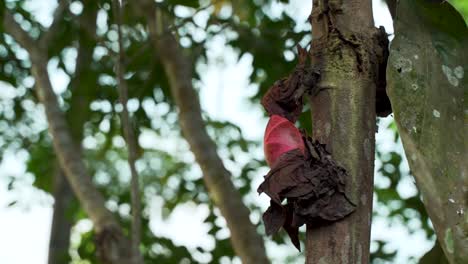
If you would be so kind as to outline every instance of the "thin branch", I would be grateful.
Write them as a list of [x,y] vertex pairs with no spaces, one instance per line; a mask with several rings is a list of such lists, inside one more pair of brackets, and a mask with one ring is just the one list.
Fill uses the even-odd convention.
[[78,198],[85,211],[93,222],[95,230],[97,234],[98,246],[104,263],[124,263],[128,256],[125,250],[128,243],[124,236],[119,224],[112,214],[105,206],[105,199],[93,184],[92,179],[87,171],[79,150],[75,144],[69,131],[63,114],[58,104],[57,97],[53,90],[47,71],[47,65],[48,59],[45,53],[36,45],[34,41],[14,20],[12,15],[7,11],[4,12],[3,26],[8,34],[9,34],[28,51],[32,64],[31,70],[36,82],[36,87],[39,100],[44,106],[49,127],[49,131],[52,136],[54,149],[57,154],[60,165],[64,172],[67,179]]
[[197,9],[196,9],[194,13],[188,17],[181,19],[177,24],[173,24],[168,26],[160,33],[155,37],[159,38],[167,34],[172,34],[177,30],[187,25],[187,23],[191,22],[196,26],[195,22],[194,21],[194,17],[199,13],[206,10],[214,5],[210,3],[206,5]]
[[57,97],[52,88],[47,70],[47,58],[43,57],[40,49],[34,44],[34,40],[14,21],[13,17],[9,12],[5,12],[4,17],[4,27],[6,32],[19,42],[29,53],[32,64],[32,73],[36,80],[37,93],[40,100],[44,106],[49,125],[49,131],[53,138],[54,148],[58,155],[61,166],[64,170],[72,186],[88,214],[95,224],[98,229],[102,228],[108,225],[114,226],[118,226],[116,221],[104,205],[104,199],[94,186],[90,176],[87,172],[85,166],[68,130],[65,119],[58,104]]
[[119,0],[113,0],[113,10],[117,26],[119,51],[116,60],[116,73],[118,81],[119,99],[123,107],[121,118],[124,133],[128,149],[128,161],[131,173],[131,194],[132,216],[131,234],[132,260],[133,264],[143,263],[140,252],[139,247],[141,239],[141,206],[139,184],[139,177],[135,165],[137,158],[137,142],[135,133],[132,127],[133,122],[129,114],[127,106],[128,98],[128,86],[124,77],[125,71],[125,52],[123,42],[121,24],[122,26],[122,7]]
[[73,95],[70,102],[70,107],[67,113],[67,119],[70,126],[71,134],[75,142],[81,142],[83,135],[83,125],[88,119],[91,111],[89,106],[96,88],[85,83],[97,83],[97,77],[92,67],[88,67],[93,63],[93,53],[95,45],[94,37],[97,27],[96,23],[98,11],[97,3],[93,3],[92,0],[87,1],[83,1],[84,8],[80,16],[76,18],[79,29],[79,31],[77,38],[78,42],[78,52],[76,60],[74,74],[70,74],[71,78],[69,86]]
[[59,163],[65,174],[70,185],[77,196],[81,204],[93,223],[97,235],[96,239],[98,252],[103,263],[130,263],[129,242],[123,235],[123,232],[119,224],[112,214],[105,206],[105,199],[93,184],[92,179],[85,166],[79,149],[76,145],[67,126],[66,120],[58,104],[57,97],[53,90],[47,70],[47,66],[48,58],[46,53],[42,51],[40,46],[36,45],[34,40],[15,22],[13,16],[5,9],[3,21],[3,26],[8,34],[9,34],[28,51],[32,66],[31,72],[35,79],[37,92],[39,100],[44,106],[49,127],[49,131],[52,137],[54,149],[57,155]]
[[[87,94],[88,90],[94,88],[87,85],[81,85],[83,77],[89,75],[92,71],[89,66],[92,62],[92,57],[94,45],[81,35],[78,40],[78,53],[76,63],[75,73],[72,77],[69,87],[73,94],[67,114],[67,119],[71,134],[75,143],[82,141],[84,123],[88,120],[90,111],[84,109],[89,109],[89,101],[92,99]],[[70,230],[72,223],[66,213],[71,205],[77,201],[63,172],[60,168],[57,161],[58,172],[55,176],[54,195],[54,205],[52,229],[50,237],[48,260],[48,264],[63,263],[67,262],[70,236]],[[89,27],[90,32],[96,32],[96,27],[97,9],[91,4],[85,4],[82,15],[78,18],[80,27]],[[49,44],[51,40],[43,40],[50,37],[43,36],[41,39],[47,44],[42,44],[42,48]],[[62,19],[58,19],[59,15],[56,15],[52,25],[57,24]],[[59,26],[51,26],[48,30],[53,30]],[[43,34],[52,35],[48,31]],[[49,39],[55,39],[54,36]]]
[[29,51],[32,50],[36,50],[38,49],[35,44],[35,42],[28,34],[28,33],[23,30],[17,22],[16,22],[11,14],[5,10],[3,14],[3,24],[5,32],[9,34],[24,48]]
[[53,18],[54,16],[54,18],[52,23],[44,34],[42,34],[39,40],[39,45],[44,49],[54,40],[60,29],[64,17],[67,12],[70,2],[69,0],[63,0],[59,1],[58,6],[54,12]]
[[233,184],[231,180],[232,175],[225,167],[217,152],[216,145],[207,133],[201,111],[198,95],[192,84],[193,73],[191,59],[185,56],[178,42],[172,34],[160,34],[165,32],[164,19],[155,7],[155,3],[151,1],[138,1],[136,9],[147,18],[149,30],[169,81],[171,91],[179,110],[179,121],[184,136],[188,142],[193,153],[202,170],[205,183],[211,197],[220,210],[226,221],[231,234],[231,240],[234,250],[244,263],[251,264],[269,263],[265,250],[263,238],[257,233],[255,226],[249,220],[249,210],[242,201],[242,197]]
[[[175,32],[178,29],[184,26],[189,22],[190,22],[194,23],[193,17],[199,13],[200,12],[206,10],[214,5],[211,3],[207,5],[199,8],[195,10],[193,14],[191,16],[184,18],[176,24],[175,24],[168,26],[166,30],[156,37],[161,37],[166,34],[171,34]],[[151,46],[151,42],[146,42],[142,44],[142,45],[136,53],[126,61],[126,65],[129,65],[141,55],[148,50]]]

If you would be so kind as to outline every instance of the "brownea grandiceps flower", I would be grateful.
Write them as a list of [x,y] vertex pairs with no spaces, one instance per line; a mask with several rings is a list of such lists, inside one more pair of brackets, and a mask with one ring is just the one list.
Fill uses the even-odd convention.
[[272,115],[267,125],[264,138],[264,150],[267,163],[271,167],[275,164],[279,157],[286,152],[294,149],[298,149],[304,154],[305,148],[300,131],[288,120],[278,115]]
[[276,234],[281,227],[287,232],[295,246],[300,250],[298,231],[299,227],[306,224],[315,228],[328,222],[336,221],[350,214],[355,210],[355,206],[347,197],[345,191],[346,170],[335,162],[323,144],[313,140],[304,133],[299,131],[293,124],[297,119],[302,110],[302,95],[306,93],[313,94],[313,86],[320,76],[318,72],[305,66],[305,50],[299,48],[300,62],[290,76],[274,84],[262,99],[262,104],[270,115],[270,119],[265,132],[264,143],[264,149],[266,160],[271,169],[259,187],[257,192],[266,194],[271,198],[270,206],[263,215],[263,219],[267,235]]
[[[299,249],[298,228],[304,224],[320,225],[326,222],[339,220],[354,211],[355,205],[346,197],[345,186],[346,170],[335,162],[322,144],[314,142],[303,134],[302,139],[305,147],[304,151],[299,147],[280,153],[274,153],[279,156],[262,183],[258,188],[258,192],[267,194],[271,199],[270,206],[264,214],[263,218],[267,235],[275,234],[282,227],[286,230],[295,246]],[[269,148],[267,143],[264,148]]]

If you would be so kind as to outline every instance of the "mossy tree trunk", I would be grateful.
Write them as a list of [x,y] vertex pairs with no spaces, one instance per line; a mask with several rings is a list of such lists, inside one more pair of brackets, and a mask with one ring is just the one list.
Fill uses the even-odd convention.
[[466,68],[468,64],[468,29],[462,18],[450,4],[440,1],[431,1],[415,0],[398,2],[395,23],[395,38],[392,43],[387,73],[389,96],[392,102],[395,118],[412,173],[415,178],[417,187],[421,193],[423,202],[434,227],[440,245],[450,263],[468,263],[468,168],[468,154],[466,145],[468,132],[467,120],[468,84]]
[[379,75],[379,62],[384,52],[379,43],[382,33],[374,27],[371,0],[314,0],[311,18],[313,39],[311,49],[312,63],[321,69],[321,80],[318,86],[320,92],[311,98],[313,137],[322,143],[326,143],[334,159],[349,172],[350,176],[347,180],[347,192],[351,200],[358,206],[354,213],[342,220],[320,228],[307,226],[307,263],[369,263],[370,232],[372,208],[374,157],[376,122],[375,98]]

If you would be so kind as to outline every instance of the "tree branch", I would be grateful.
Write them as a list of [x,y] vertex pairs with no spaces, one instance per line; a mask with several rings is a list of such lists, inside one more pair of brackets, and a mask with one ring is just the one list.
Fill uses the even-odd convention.
[[[91,85],[97,82],[89,66],[92,62],[92,57],[94,45],[94,41],[93,35],[89,36],[82,28],[86,28],[92,32],[96,32],[97,5],[88,2],[84,2],[84,8],[82,14],[78,17],[80,30],[85,34],[79,34],[78,39],[78,55],[77,55],[75,72],[69,84],[69,88],[72,92],[72,96],[69,109],[66,116],[72,138],[80,152],[79,142],[81,142],[83,137],[83,125],[88,120],[90,111],[88,110],[92,92],[95,88]],[[68,262],[68,254],[70,235],[70,229],[72,225],[68,215],[71,206],[76,199],[74,194],[61,169],[60,173],[56,173],[55,178],[56,183],[54,186],[54,207],[52,227],[50,238],[48,261],[51,264]],[[44,40],[45,44],[41,45],[44,49],[51,43]],[[55,19],[53,24],[58,23],[59,19]],[[41,39],[48,39],[45,36]],[[60,169],[57,161],[57,168]],[[46,31],[45,34],[51,34]]]
[[46,49],[49,44],[53,40],[54,40],[60,29],[64,16],[67,12],[70,2],[69,0],[60,0],[62,1],[58,1],[58,7],[55,9],[53,17],[54,17],[52,24],[51,24],[46,32],[42,34],[39,40],[39,44],[42,49]]
[[141,207],[139,185],[139,177],[135,167],[135,163],[137,159],[137,138],[132,127],[133,122],[129,114],[127,106],[128,98],[128,86],[124,77],[126,61],[125,60],[125,54],[122,36],[122,31],[121,27],[122,23],[122,5],[119,0],[113,0],[113,10],[117,26],[119,51],[116,57],[116,66],[115,68],[118,81],[119,99],[123,107],[121,118],[122,125],[128,149],[128,161],[131,173],[131,194],[132,216],[131,236],[132,258],[132,263],[136,264],[143,263],[139,247],[141,239]]
[[112,214],[105,206],[105,202],[104,198],[94,186],[91,177],[88,173],[82,159],[79,149],[75,144],[69,131],[67,125],[65,118],[59,107],[57,97],[53,90],[47,71],[47,65],[48,59],[45,52],[35,44],[34,40],[15,22],[13,16],[7,11],[4,12],[3,25],[7,33],[15,39],[28,51],[32,65],[32,74],[35,78],[37,93],[40,101],[44,106],[49,126],[49,131],[52,136],[54,149],[57,154],[60,165],[64,172],[74,192],[77,196],[85,211],[93,222],[98,238],[98,248],[104,263],[126,263],[128,260],[128,242],[123,235],[122,231],[117,221]]
[[74,143],[70,134],[69,134],[65,119],[58,105],[57,97],[52,88],[47,70],[47,58],[43,57],[40,49],[34,44],[34,40],[25,32],[21,28],[14,20],[10,13],[6,12],[4,16],[4,23],[6,32],[19,42],[29,53],[32,64],[32,73],[35,78],[38,96],[40,100],[44,105],[49,125],[49,131],[53,138],[53,144],[59,158],[61,166],[65,171],[72,186],[89,215],[98,228],[108,225],[118,225],[110,212],[104,207],[104,199],[93,186],[91,178],[88,174],[80,156],[79,151],[76,151]]
[[38,49],[35,44],[35,42],[16,22],[11,14],[5,10],[3,13],[3,21],[2,21],[4,28],[5,32],[9,34],[24,48],[28,51],[32,50],[36,50]]
[[192,83],[192,63],[189,58],[185,57],[178,43],[172,34],[160,34],[166,31],[164,26],[164,19],[156,14],[157,10],[151,1],[139,1],[138,9],[147,19],[150,32],[169,81],[171,91],[179,110],[179,121],[184,137],[188,142],[193,153],[202,170],[205,183],[211,197],[220,210],[226,221],[231,234],[231,241],[234,249],[244,263],[269,263],[266,254],[263,240],[257,232],[255,226],[249,221],[249,211],[242,201],[242,197],[233,184],[231,180],[232,175],[227,170],[217,152],[216,146],[206,131],[201,112],[200,104],[197,93],[194,89]]

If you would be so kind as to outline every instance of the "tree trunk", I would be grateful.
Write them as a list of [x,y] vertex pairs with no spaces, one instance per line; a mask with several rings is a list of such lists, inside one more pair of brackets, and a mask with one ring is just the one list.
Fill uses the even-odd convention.
[[[88,119],[90,111],[88,110],[93,87],[93,84],[97,81],[89,67],[92,60],[92,56],[94,48],[94,36],[96,28],[97,6],[88,3],[84,7],[83,12],[79,19],[80,28],[78,54],[76,64],[75,73],[70,83],[70,88],[73,95],[69,111],[67,113],[67,122],[76,147],[81,150],[80,143],[83,137],[83,125]],[[49,246],[49,255],[48,263],[52,264],[68,262],[68,254],[70,238],[70,230],[73,224],[71,221],[72,205],[76,198],[63,172],[58,167],[58,171],[55,176],[55,180],[53,197],[55,202],[52,223]],[[54,41],[54,35],[50,33],[43,37],[44,41]],[[53,32],[54,28],[55,22],[47,32]],[[56,24],[60,23],[60,19],[58,19]],[[55,16],[59,14],[57,10]]]
[[334,159],[347,170],[350,176],[346,183],[348,197],[358,206],[354,213],[340,221],[318,228],[308,225],[306,237],[306,263],[369,263],[370,232],[372,208],[374,159],[376,121],[375,96],[379,74],[379,63],[383,51],[379,43],[381,32],[374,28],[371,0],[314,0],[311,17],[313,42],[311,48],[312,63],[321,69],[321,80],[318,86],[320,93],[310,98],[312,111],[313,137],[321,142],[326,144]]
[[434,245],[432,249],[430,250],[420,259],[419,264],[449,264],[441,247],[438,241],[436,240]]
[[68,253],[70,241],[70,230],[72,226],[71,216],[69,214],[72,203],[74,199],[74,196],[69,185],[64,176],[62,171],[58,167],[54,179],[54,189],[53,196],[55,201],[54,203],[51,233],[49,245],[48,264],[68,263],[70,258]]
[[466,68],[468,64],[468,29],[463,19],[449,3],[441,1],[431,1],[416,0],[398,2],[395,23],[395,37],[392,43],[387,74],[388,78],[388,93],[394,110],[395,118],[409,164],[426,209],[436,232],[438,241],[449,262],[453,264],[468,263],[468,179],[468,156],[466,135],[468,135],[467,116],[467,94],[468,81]]
[[37,43],[28,33],[24,31],[9,12],[5,12],[3,19],[3,25],[7,33],[11,35],[20,45],[28,51],[32,66],[31,71],[32,75],[35,79],[35,88],[37,92],[39,100],[44,106],[49,127],[48,128],[53,140],[53,145],[61,167],[72,189],[94,225],[94,229],[97,234],[96,242],[99,256],[103,263],[130,263],[131,258],[130,249],[130,241],[124,236],[123,231],[117,220],[112,213],[105,206],[105,199],[99,191],[94,185],[91,175],[88,172],[79,149],[76,145],[68,125],[64,114],[59,106],[57,96],[53,90],[47,69],[48,55],[45,49],[47,43]]
[[132,219],[130,228],[132,264],[138,264],[143,263],[143,259],[140,253],[141,231],[141,198],[139,184],[139,177],[135,163],[138,158],[137,149],[138,142],[137,141],[138,135],[133,129],[133,119],[130,115],[127,107],[128,99],[128,84],[124,76],[126,73],[126,59],[125,48],[123,42],[122,24],[123,10],[122,3],[117,0],[113,0],[113,9],[115,21],[117,25],[119,54],[116,54],[116,62],[115,73],[117,77],[117,85],[120,103],[122,104],[122,112],[120,118],[123,133],[127,148],[128,156],[128,160],[131,176],[131,186],[130,190],[131,198],[131,213]]
[[249,210],[243,202],[242,197],[231,180],[232,175],[225,167],[217,152],[216,145],[206,131],[199,100],[198,95],[193,86],[192,81],[193,76],[192,61],[184,53],[177,40],[166,27],[169,24],[161,12],[157,9],[152,1],[141,1],[136,8],[147,18],[149,30],[169,81],[171,91],[179,111],[179,121],[183,135],[189,144],[197,162],[200,166],[203,173],[203,178],[211,199],[220,210],[227,223],[230,233],[230,238],[233,248],[244,264],[254,264],[269,263],[266,253],[263,240],[250,220],[249,215]]

